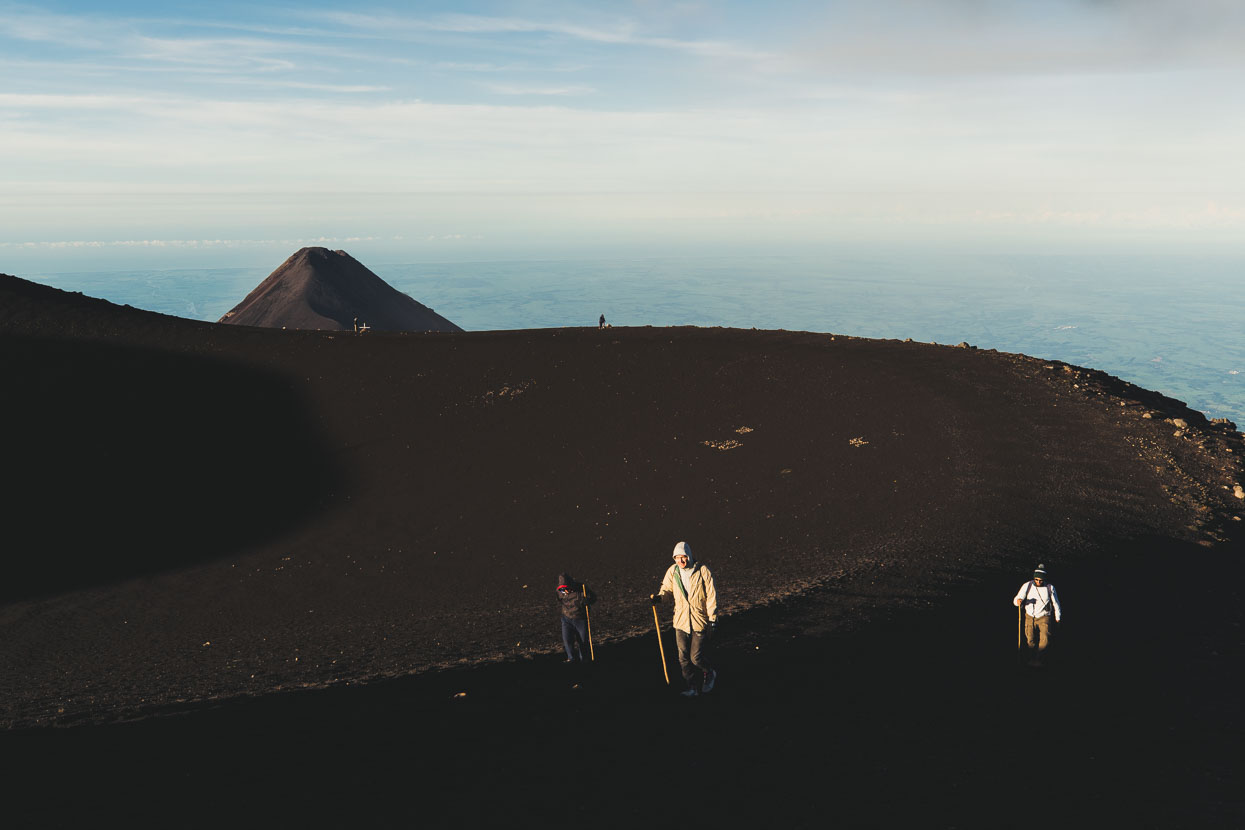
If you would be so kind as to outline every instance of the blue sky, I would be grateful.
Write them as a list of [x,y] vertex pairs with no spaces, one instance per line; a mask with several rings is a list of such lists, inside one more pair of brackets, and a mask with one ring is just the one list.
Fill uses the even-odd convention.
[[381,252],[389,261],[626,251],[636,254],[743,248],[759,253],[844,244],[923,243],[1035,250],[1137,248],[1237,250],[1245,222],[1245,5],[1231,0],[1049,0],[1029,3],[958,0],[814,2],[418,3],[10,3],[0,4],[0,270],[21,273],[89,262],[183,262],[231,264],[310,242]]

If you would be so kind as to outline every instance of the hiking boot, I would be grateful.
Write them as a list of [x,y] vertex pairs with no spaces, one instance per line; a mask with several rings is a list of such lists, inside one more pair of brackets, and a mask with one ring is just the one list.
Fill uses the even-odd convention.
[[717,674],[716,670],[710,670],[704,674],[703,689],[703,693],[710,693],[716,684]]
[[680,694],[685,697],[695,697],[700,695],[700,693],[697,689],[693,688],[688,688]]

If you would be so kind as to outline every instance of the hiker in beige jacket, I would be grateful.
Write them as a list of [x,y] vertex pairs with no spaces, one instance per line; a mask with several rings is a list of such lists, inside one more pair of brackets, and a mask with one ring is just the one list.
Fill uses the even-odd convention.
[[673,619],[680,664],[687,688],[682,695],[692,697],[711,691],[716,683],[717,673],[710,663],[707,653],[717,620],[717,599],[713,576],[709,568],[694,560],[690,547],[686,542],[679,542],[674,549],[673,556],[674,562],[665,574],[658,593],[650,596],[654,605],[667,595],[672,596],[674,602]]

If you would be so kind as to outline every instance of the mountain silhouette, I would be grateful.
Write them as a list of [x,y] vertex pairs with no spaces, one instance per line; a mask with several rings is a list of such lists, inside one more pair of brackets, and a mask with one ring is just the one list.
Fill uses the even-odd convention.
[[345,251],[331,251],[322,247],[305,247],[291,256],[262,282],[240,303],[222,317],[218,322],[269,328],[351,330],[357,325],[378,331],[463,331],[460,327],[403,293],[399,292]]

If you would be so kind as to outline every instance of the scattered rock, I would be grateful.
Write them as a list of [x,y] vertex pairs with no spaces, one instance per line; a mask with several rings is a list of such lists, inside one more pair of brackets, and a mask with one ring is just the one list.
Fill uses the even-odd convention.
[[1177,418],[1178,419],[1170,419],[1169,422],[1173,425],[1180,430],[1184,430],[1188,428],[1188,424],[1185,420]]
[[1233,490],[1233,494],[1236,498],[1245,500],[1245,489],[1240,485],[1235,485]]

